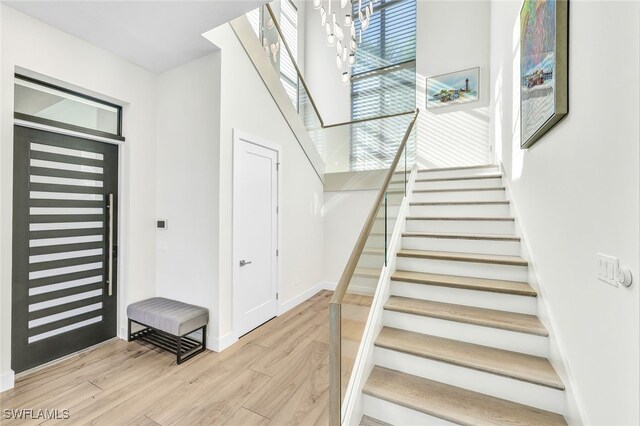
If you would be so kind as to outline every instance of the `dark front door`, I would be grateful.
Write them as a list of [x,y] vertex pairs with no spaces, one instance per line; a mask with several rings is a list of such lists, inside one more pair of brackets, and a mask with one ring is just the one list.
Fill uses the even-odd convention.
[[118,146],[19,126],[15,126],[14,133],[12,321],[12,369],[17,373],[82,349],[116,336],[117,308],[117,222]]

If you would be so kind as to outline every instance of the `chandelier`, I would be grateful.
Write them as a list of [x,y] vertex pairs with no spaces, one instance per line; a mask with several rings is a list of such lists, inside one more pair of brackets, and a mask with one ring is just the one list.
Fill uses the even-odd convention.
[[[356,61],[355,54],[359,44],[362,40],[362,33],[368,28],[373,12],[373,1],[371,0],[363,7],[363,0],[358,0],[357,17],[352,16],[353,8],[352,0],[340,0],[340,6],[337,16],[336,11],[332,12],[332,0],[313,0],[313,8],[320,10],[321,24],[326,32],[327,42],[329,46],[335,46],[337,52],[336,59],[336,66],[342,73],[342,82],[347,83],[351,77],[351,69]],[[360,23],[360,27],[358,37],[356,37],[356,18]]]

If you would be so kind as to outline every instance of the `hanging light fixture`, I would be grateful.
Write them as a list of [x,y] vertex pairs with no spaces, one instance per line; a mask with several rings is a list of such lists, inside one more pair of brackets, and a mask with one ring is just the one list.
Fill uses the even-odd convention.
[[[369,28],[374,12],[374,7],[373,0],[365,0],[363,6],[363,0],[357,0],[357,13],[353,9],[355,0],[339,0],[340,7],[336,12],[332,12],[332,2],[338,0],[312,0],[314,9],[319,9],[321,18],[321,22],[327,37],[327,42],[329,46],[335,46],[337,52],[336,59],[336,66],[342,70],[342,82],[347,82],[351,79],[350,69],[356,62],[355,52],[362,41],[362,34]],[[338,20],[336,16],[345,17]],[[357,21],[360,26],[356,29]],[[346,70],[342,69],[346,64]]]

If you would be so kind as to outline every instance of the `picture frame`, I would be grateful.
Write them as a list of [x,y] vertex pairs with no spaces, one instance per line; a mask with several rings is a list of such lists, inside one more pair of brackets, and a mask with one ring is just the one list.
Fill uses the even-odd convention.
[[426,109],[436,109],[456,105],[478,102],[480,98],[480,67],[475,67],[434,76],[427,77],[426,82]]
[[569,110],[568,95],[568,68],[569,0],[524,0],[520,12],[520,113],[521,149],[529,148],[568,114]]

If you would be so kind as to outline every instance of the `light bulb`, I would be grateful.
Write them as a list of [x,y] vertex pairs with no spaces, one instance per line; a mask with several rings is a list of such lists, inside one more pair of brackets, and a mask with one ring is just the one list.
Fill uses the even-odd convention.
[[335,27],[337,24],[337,20],[335,12],[332,14],[332,18],[333,26]]
[[338,56],[337,54],[336,59],[336,65],[338,69],[341,69],[342,67],[342,60],[339,54]]
[[313,0],[312,5],[313,3],[313,8],[316,9],[320,8],[322,1],[320,0]]
[[350,79],[349,73],[345,71],[345,72],[342,73],[342,82],[344,83],[348,83]]
[[351,14],[346,14],[345,16],[344,23],[347,27],[351,25],[353,21],[352,20]]
[[344,46],[342,52],[342,61],[345,62],[346,62],[348,58],[348,54],[346,46]]
[[334,26],[334,30],[336,35],[339,40],[343,40],[344,38],[344,33],[342,29],[339,25]]
[[343,46],[340,40],[337,40],[336,45],[336,49],[338,53],[338,54],[342,53]]
[[356,37],[355,22],[352,21],[351,26],[351,38],[355,40]]
[[356,61],[355,54],[352,53],[349,55],[348,62],[350,65],[354,65]]
[[331,28],[329,23],[325,23],[325,25],[324,25],[327,36],[329,36],[331,33]]
[[274,23],[273,19],[270,18],[268,21],[268,29],[272,29],[274,27]]
[[352,51],[355,51],[357,47],[357,42],[356,44],[355,35],[354,38],[351,38],[350,43],[350,47]]
[[322,6],[320,7],[320,11],[322,26],[324,27],[326,23],[327,19],[327,15],[324,6]]

